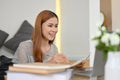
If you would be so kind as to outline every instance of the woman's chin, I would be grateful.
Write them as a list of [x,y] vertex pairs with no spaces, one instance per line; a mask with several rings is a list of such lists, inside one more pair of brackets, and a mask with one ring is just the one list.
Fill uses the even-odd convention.
[[50,41],[54,40],[54,38],[49,38]]

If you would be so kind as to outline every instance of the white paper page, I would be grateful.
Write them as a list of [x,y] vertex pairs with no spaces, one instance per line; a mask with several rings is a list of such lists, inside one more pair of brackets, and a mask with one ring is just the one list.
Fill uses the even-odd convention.
[[66,71],[53,74],[42,75],[38,74],[25,73],[17,72],[12,72],[8,71],[7,74],[7,80],[70,80],[70,77],[71,79],[73,69],[67,69]]

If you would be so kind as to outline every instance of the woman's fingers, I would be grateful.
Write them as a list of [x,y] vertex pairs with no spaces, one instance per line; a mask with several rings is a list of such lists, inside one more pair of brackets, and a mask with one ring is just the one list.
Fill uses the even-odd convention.
[[68,63],[69,61],[67,57],[63,54],[56,54],[53,56],[53,60],[56,62],[54,63]]
[[85,62],[84,61],[79,64],[73,67],[74,68],[79,69],[83,69]]

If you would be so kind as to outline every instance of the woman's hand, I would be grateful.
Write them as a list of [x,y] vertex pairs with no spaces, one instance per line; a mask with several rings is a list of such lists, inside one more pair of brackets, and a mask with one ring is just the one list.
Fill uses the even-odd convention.
[[82,61],[81,63],[73,67],[75,69],[83,69],[85,62],[86,61]]
[[57,63],[62,64],[69,63],[70,62],[66,56],[64,54],[60,53],[61,54],[57,54],[53,55],[52,59],[49,61],[47,62],[50,63]]

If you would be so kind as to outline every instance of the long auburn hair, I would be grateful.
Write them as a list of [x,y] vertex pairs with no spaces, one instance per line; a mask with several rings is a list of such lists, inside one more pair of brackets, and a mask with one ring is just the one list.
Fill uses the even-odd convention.
[[[58,20],[58,16],[53,12],[48,10],[43,10],[45,11],[40,12],[37,17],[35,23],[35,25],[32,36],[33,48],[33,54],[35,62],[43,62],[43,54],[41,48],[41,39],[43,38],[42,33],[42,24],[48,20],[49,19],[53,17],[56,17]],[[54,40],[48,42],[51,44],[52,44]]]

